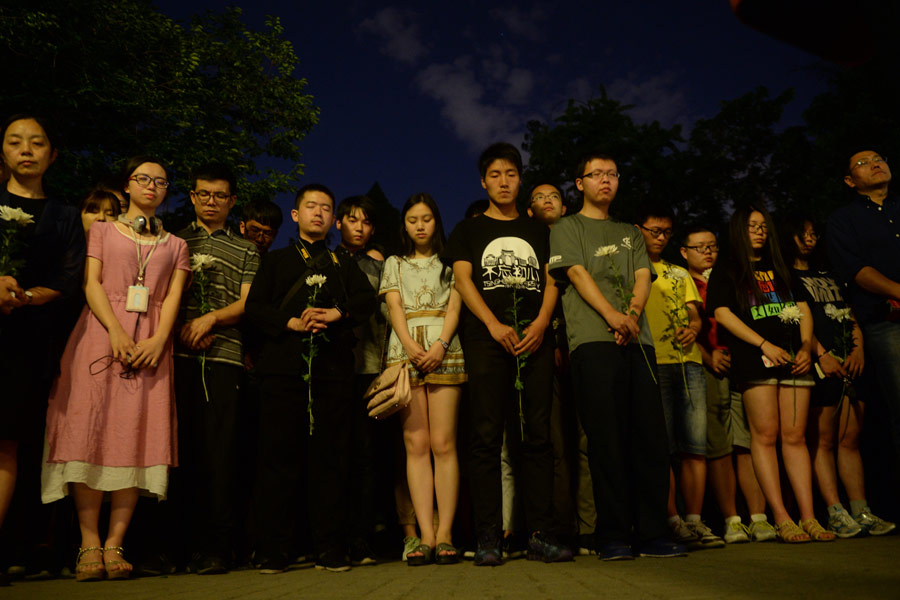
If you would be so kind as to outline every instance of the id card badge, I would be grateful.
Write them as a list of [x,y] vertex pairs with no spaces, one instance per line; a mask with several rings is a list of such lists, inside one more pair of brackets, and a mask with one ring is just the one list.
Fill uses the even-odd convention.
[[769,359],[769,358],[762,354],[761,358],[763,363],[766,368],[771,368],[775,366],[775,363]]
[[149,288],[138,285],[133,285],[128,288],[126,303],[126,311],[143,313],[147,312],[149,301]]

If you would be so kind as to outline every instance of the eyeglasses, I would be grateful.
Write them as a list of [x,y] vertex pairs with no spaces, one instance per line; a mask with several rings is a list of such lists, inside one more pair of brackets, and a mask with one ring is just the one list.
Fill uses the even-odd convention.
[[684,247],[695,251],[701,254],[712,253],[718,252],[719,248],[718,244],[706,244],[708,245],[684,246]]
[[661,236],[665,237],[667,239],[671,238],[674,233],[672,229],[647,228],[641,225],[640,228],[649,233],[653,238],[657,238]]
[[256,239],[261,238],[270,239],[270,240],[275,238],[277,234],[277,231],[273,229],[261,229],[257,227],[253,226],[245,227],[246,234],[250,237]]
[[553,201],[561,201],[561,196],[556,193],[542,194],[544,193],[539,193],[534,195],[531,199],[531,203],[538,202],[542,202],[546,199]]
[[809,239],[812,241],[816,241],[819,239],[819,235],[813,231],[805,231],[799,236],[801,240],[802,239]]
[[860,159],[851,165],[851,170],[858,167],[863,167],[869,165],[870,163],[873,164],[887,163],[887,158],[878,155],[868,158]]
[[766,223],[748,223],[748,228],[751,233],[767,233],[768,229]]
[[214,198],[216,202],[223,203],[229,198],[230,198],[230,194],[220,191],[214,192],[210,192],[207,190],[201,190],[199,191],[191,191],[203,202],[209,201],[210,197]]
[[129,180],[134,180],[140,187],[148,187],[151,181],[155,184],[157,188],[168,188],[170,183],[167,179],[160,177],[155,178],[145,174],[137,174],[130,177]]
[[620,173],[616,171],[608,171],[597,170],[581,175],[581,178],[585,178],[592,179],[596,178],[601,181],[603,178],[616,179],[620,178]]

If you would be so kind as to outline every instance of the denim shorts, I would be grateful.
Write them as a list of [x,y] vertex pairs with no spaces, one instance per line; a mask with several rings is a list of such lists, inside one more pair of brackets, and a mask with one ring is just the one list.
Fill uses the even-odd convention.
[[668,437],[669,454],[681,453],[705,456],[707,452],[707,425],[706,380],[703,367],[698,363],[689,362],[684,364],[658,364],[659,381]]

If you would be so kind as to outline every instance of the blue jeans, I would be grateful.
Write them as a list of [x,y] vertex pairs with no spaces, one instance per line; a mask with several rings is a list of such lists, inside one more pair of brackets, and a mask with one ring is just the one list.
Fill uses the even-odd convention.
[[864,326],[864,347],[867,369],[873,369],[873,373],[878,385],[878,390],[890,416],[890,425],[891,435],[897,458],[900,459],[900,323],[885,321]]
[[662,364],[658,366],[660,388],[668,438],[668,446],[670,454],[679,453],[705,456],[707,451],[707,423],[706,380],[703,368],[699,363],[688,362],[683,365],[679,364]]

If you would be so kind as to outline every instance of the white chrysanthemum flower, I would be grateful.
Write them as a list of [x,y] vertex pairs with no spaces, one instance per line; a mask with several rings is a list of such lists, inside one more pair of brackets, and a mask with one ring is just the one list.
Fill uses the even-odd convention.
[[15,222],[20,226],[25,226],[34,223],[32,215],[25,212],[20,208],[15,208],[5,205],[0,205],[0,219],[7,221]]
[[318,286],[320,287],[326,282],[327,278],[325,275],[319,274],[315,274],[307,277],[305,281],[307,286]]
[[785,323],[799,324],[803,316],[799,307],[795,305],[782,308],[782,309],[778,316],[781,321]]
[[824,310],[826,316],[838,322],[848,321],[852,321],[851,310],[850,308],[839,309],[833,304],[829,303],[825,305]]
[[526,277],[507,275],[502,280],[504,285],[508,287],[519,287],[523,285],[526,281]]
[[211,268],[216,262],[214,257],[210,254],[196,253],[191,255],[191,270],[195,272]]
[[685,279],[688,275],[687,271],[678,267],[671,267],[665,272],[664,277],[668,279],[676,282]]
[[710,276],[713,269],[712,268],[708,268],[702,272],[702,275],[704,279],[708,280]]
[[627,236],[623,238],[621,246],[627,249],[632,249],[632,242],[631,237]]
[[617,245],[613,244],[599,247],[595,252],[594,257],[610,257],[618,253],[619,249]]

